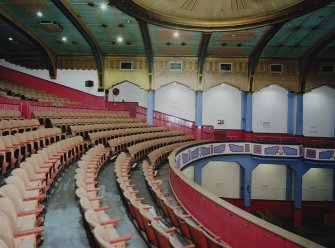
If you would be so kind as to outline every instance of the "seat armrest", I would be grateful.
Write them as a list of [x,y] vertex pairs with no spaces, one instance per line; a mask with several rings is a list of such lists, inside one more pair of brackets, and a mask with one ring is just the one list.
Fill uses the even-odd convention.
[[133,238],[129,235],[125,236],[123,236],[110,240],[110,242],[108,243],[113,244],[121,242],[124,242],[132,239]]
[[17,238],[30,235],[35,234],[35,235],[39,234],[45,230],[45,227],[41,226],[39,227],[38,227],[31,229],[23,231],[21,231],[14,233],[14,237]]

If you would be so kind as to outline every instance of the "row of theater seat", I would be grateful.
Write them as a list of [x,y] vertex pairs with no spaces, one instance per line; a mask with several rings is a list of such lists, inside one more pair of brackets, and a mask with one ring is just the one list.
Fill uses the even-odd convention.
[[82,119],[93,118],[97,119],[106,118],[129,118],[128,114],[122,113],[113,113],[106,111],[105,113],[87,112],[75,112],[69,111],[71,112],[51,111],[34,111],[33,113],[35,118],[40,119],[38,118],[44,119],[44,120],[48,118],[48,119],[52,118],[53,119],[61,119],[65,118],[70,119]]
[[196,247],[192,244],[190,244],[179,238],[174,227],[168,227],[153,207],[143,202],[146,199],[137,197],[138,190],[137,192],[134,187],[135,186],[130,178],[131,164],[131,158],[124,153],[121,153],[117,158],[115,165],[115,171],[122,198],[125,206],[134,222],[143,235],[150,244],[156,247],[162,247],[166,248],[173,247]]
[[43,224],[45,211],[43,203],[46,197],[46,194],[53,184],[57,176],[63,169],[84,152],[87,146],[80,135],[72,138],[61,140],[46,147],[34,154],[24,162],[20,163],[20,167],[13,170],[10,176],[6,178],[6,184],[0,188],[0,244],[4,247],[19,247],[32,248],[36,247],[42,239],[41,234],[44,230]]
[[83,214],[85,222],[88,224],[88,229],[94,237],[95,242],[95,246],[102,247],[125,247],[127,241],[131,239],[130,235],[123,236],[119,236],[116,227],[120,220],[115,218],[111,219],[105,211],[110,207],[108,206],[99,206],[103,198],[98,195],[99,188],[96,188],[98,175],[100,170],[109,157],[109,155],[104,146],[101,144],[90,149],[82,158],[78,163],[79,168],[76,171],[75,177],[77,189],[76,194],[80,201],[81,210]]
[[108,142],[111,149],[111,154],[116,154],[126,150],[126,148],[137,144],[143,142],[151,140],[161,139],[162,138],[180,136],[184,135],[184,133],[180,131],[165,131],[161,132],[155,132],[140,134],[136,134],[128,136],[116,138],[111,140]]
[[0,119],[8,119],[6,120],[13,119],[22,119],[21,114],[19,110],[12,110],[0,109]]
[[127,149],[129,153],[132,160],[135,161],[142,159],[150,152],[163,146],[170,145],[170,144],[184,142],[194,140],[194,138],[195,137],[182,135],[182,136],[169,137],[153,140],[145,141],[129,147]]
[[49,94],[43,91],[32,88],[6,81],[2,80],[1,82],[0,80],[0,91],[5,92],[6,92],[6,95],[2,94],[5,98],[6,97],[12,98],[8,96],[16,97],[19,99],[31,100],[36,101],[42,101],[51,102],[61,106],[61,105],[66,104],[82,104],[79,102],[72,101],[66,98],[62,98],[52,94]]
[[47,146],[60,140],[66,138],[61,132],[60,128],[54,128],[46,129],[42,128],[34,131],[25,132],[21,133],[17,133],[14,135],[0,136],[0,175],[4,174],[9,170],[14,168],[22,161],[29,156],[42,148]]
[[51,126],[56,127],[64,127],[68,128],[70,126],[86,125],[98,123],[101,124],[121,123],[135,123],[140,122],[140,120],[133,118],[92,118],[64,119],[55,119],[51,118],[50,120]]
[[163,160],[166,158],[166,154],[170,154],[178,146],[188,145],[192,142],[187,142],[178,144],[173,147],[169,146],[158,149],[147,155],[151,162],[144,161],[142,167],[145,179],[147,183],[150,192],[159,207],[162,211],[165,216],[170,219],[171,223],[181,232],[183,236],[192,241],[197,247],[202,248],[222,248],[229,247],[218,237],[213,237],[203,230],[204,227],[202,225],[198,225],[191,215],[187,214],[185,210],[183,210],[181,206],[177,205],[173,205],[173,200],[167,196],[167,193],[163,191],[161,186],[161,182],[155,178],[157,173],[155,171]]
[[144,127],[142,128],[138,128],[132,129],[134,128],[124,129],[119,129],[103,131],[92,133],[88,133],[89,140],[90,140],[92,144],[101,144],[108,145],[107,143],[109,140],[127,136],[131,135],[148,133],[163,132],[168,130],[167,128],[163,127]]
[[3,136],[11,134],[19,133],[27,131],[34,130],[38,129],[42,127],[38,120],[36,119],[32,119],[12,120],[6,120],[2,119],[1,121],[0,119],[0,135]]
[[154,150],[151,152],[147,154],[150,164],[154,166],[154,169],[164,161],[166,161],[171,152],[177,148],[183,146],[197,143],[199,141],[189,141],[191,142],[179,143],[173,144],[164,146]]
[[141,128],[149,126],[145,123],[141,122],[135,122],[131,123],[125,122],[124,123],[120,123],[102,124],[97,124],[78,126],[70,126],[71,133],[74,135],[80,135],[84,137],[88,137],[88,133],[95,132],[111,130],[120,129]]

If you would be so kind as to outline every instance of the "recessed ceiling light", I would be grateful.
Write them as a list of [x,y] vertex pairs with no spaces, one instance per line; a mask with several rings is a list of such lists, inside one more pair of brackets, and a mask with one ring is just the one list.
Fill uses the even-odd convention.
[[67,39],[64,35],[62,38],[63,43],[64,42],[68,41],[67,40]]
[[100,9],[102,10],[106,10],[108,6],[106,2],[105,4],[104,2],[100,4]]
[[44,14],[40,11],[39,11],[36,13],[38,17],[42,17],[43,15]]
[[129,23],[132,22],[128,19],[127,18],[126,23]]
[[230,35],[233,37],[234,37],[238,36],[235,34]]
[[177,31],[176,30],[173,34],[174,39],[175,38],[178,38],[179,36],[179,32]]
[[118,37],[117,38],[117,42],[119,43],[123,42],[123,38],[120,36]]
[[13,38],[11,37],[9,37],[8,40],[13,41]]

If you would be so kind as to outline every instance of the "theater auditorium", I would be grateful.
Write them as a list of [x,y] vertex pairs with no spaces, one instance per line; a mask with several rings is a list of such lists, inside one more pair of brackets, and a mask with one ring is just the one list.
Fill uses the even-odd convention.
[[169,248],[305,248],[335,247],[335,0],[286,0],[276,1],[240,0],[0,0],[0,248],[89,248],[142,248],[146,247]]

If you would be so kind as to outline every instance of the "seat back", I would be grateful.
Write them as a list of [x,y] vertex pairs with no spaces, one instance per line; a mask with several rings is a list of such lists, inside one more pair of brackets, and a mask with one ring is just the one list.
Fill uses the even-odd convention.
[[6,244],[8,248],[14,248],[14,238],[12,229],[10,224],[9,224],[10,222],[7,217],[6,214],[0,211],[0,227],[1,225],[0,232],[0,239]]
[[158,222],[154,221],[151,224],[155,233],[157,241],[158,241],[158,246],[161,247],[168,248],[172,248],[169,241],[170,236],[171,235],[167,233],[159,226]]
[[80,205],[84,212],[89,211],[87,210],[92,209],[94,208],[93,205],[87,197],[81,197],[80,200]]
[[11,199],[14,204],[15,208],[17,212],[21,211],[23,207],[23,204],[21,196],[18,189],[13,185],[5,185],[0,188],[0,196],[5,197],[7,197]]
[[85,219],[88,223],[90,225],[91,229],[95,229],[94,228],[100,225],[100,223],[97,213],[92,209],[88,209],[85,213]]
[[8,248],[8,247],[4,240],[0,239],[0,248]]
[[22,168],[18,168],[14,169],[11,173],[13,175],[20,177],[20,178],[23,182],[25,186],[25,188],[28,188],[29,186],[30,181],[29,180],[29,176],[26,170]]
[[105,248],[109,248],[114,246],[109,243],[109,237],[107,232],[106,229],[99,225],[95,227],[93,233],[95,238],[99,244],[100,247]]
[[11,226],[11,229],[15,231],[19,228],[18,227],[17,213],[16,213],[14,204],[9,198],[5,197],[1,197],[0,200],[0,211],[4,213],[7,217]]
[[25,187],[24,183],[20,177],[18,176],[12,175],[5,179],[6,183],[6,184],[13,185],[17,188],[22,198],[24,198],[26,194],[25,191]]

